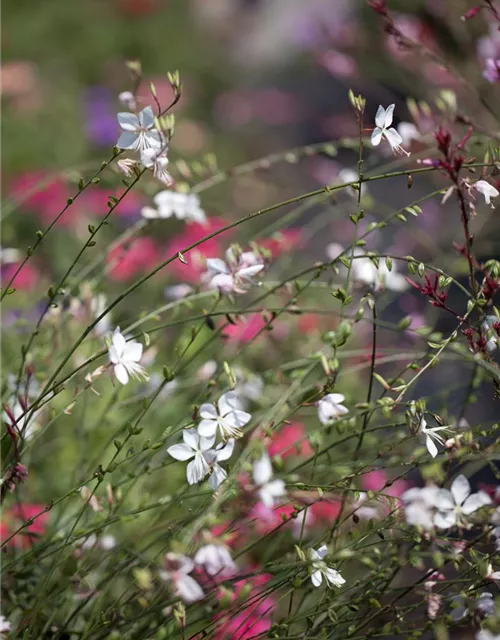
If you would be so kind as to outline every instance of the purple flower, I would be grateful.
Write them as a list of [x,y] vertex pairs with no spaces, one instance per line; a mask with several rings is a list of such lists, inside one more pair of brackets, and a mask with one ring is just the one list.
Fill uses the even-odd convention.
[[492,83],[500,82],[500,59],[487,58],[485,61],[485,67],[482,73],[483,77]]
[[119,130],[116,118],[113,95],[106,87],[100,86],[93,86],[87,88],[85,92],[84,103],[86,123],[85,123],[86,133],[89,141],[97,146],[109,146],[115,144]]

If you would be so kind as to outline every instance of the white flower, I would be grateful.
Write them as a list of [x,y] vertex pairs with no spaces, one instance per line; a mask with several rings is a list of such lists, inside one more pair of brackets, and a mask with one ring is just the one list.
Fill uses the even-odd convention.
[[190,485],[195,484],[203,480],[210,470],[205,454],[210,450],[215,441],[215,434],[211,437],[205,437],[201,436],[193,429],[184,429],[182,434],[184,443],[175,445],[168,448],[167,453],[175,459],[181,461],[185,461],[194,458],[187,466],[186,475],[187,473],[187,480]]
[[199,413],[202,419],[198,427],[198,431],[201,436],[215,438],[218,429],[222,438],[225,442],[229,438],[240,438],[243,434],[240,428],[247,424],[251,419],[251,415],[240,409],[239,399],[233,390],[222,395],[217,404],[217,410],[213,404],[205,403],[201,405]]
[[194,556],[194,560],[195,564],[203,567],[210,576],[214,576],[222,572],[228,571],[233,572],[238,568],[232,559],[228,548],[222,545],[216,544],[207,544],[199,549]]
[[201,207],[199,197],[195,194],[191,194],[169,190],[165,190],[160,192],[154,196],[153,200],[156,206],[154,207],[144,207],[141,213],[143,217],[150,219],[167,219],[173,216],[181,220],[203,224],[207,221],[205,213]]
[[173,179],[167,169],[169,161],[165,150],[163,150],[156,148],[146,148],[141,151],[141,161],[145,168],[152,169],[154,177],[167,186],[169,186],[173,183]]
[[486,572],[485,578],[493,581],[498,582],[500,581],[500,571],[493,571],[493,568],[490,562],[487,567]]
[[184,603],[189,604],[200,600],[204,597],[204,593],[200,585],[188,574],[192,572],[195,566],[193,560],[183,555],[172,553],[166,553],[166,559],[169,570],[160,571],[160,579],[173,582],[176,594],[182,599]]
[[489,592],[481,592],[476,599],[466,598],[461,595],[452,596],[451,600],[456,606],[452,608],[450,613],[451,619],[455,622],[459,622],[469,615],[473,615],[476,611],[481,615],[486,617],[495,613],[495,605],[493,595]]
[[484,629],[486,630],[480,630],[476,635],[476,640],[500,640],[500,634],[494,633],[492,631],[488,630]]
[[134,170],[138,163],[134,160],[130,158],[121,158],[117,161],[117,165],[119,169],[126,177],[130,177],[134,174]]
[[238,258],[230,249],[226,253],[226,262],[220,259],[206,259],[208,271],[204,276],[209,282],[209,287],[218,289],[224,294],[237,293],[241,294],[246,292],[245,287],[252,283],[255,275],[264,269],[264,264],[261,258],[250,252],[242,252]]
[[328,587],[341,587],[346,581],[339,572],[328,566],[324,559],[327,554],[328,550],[326,545],[322,545],[318,550],[309,549],[309,553],[312,564],[312,568],[311,579],[312,583],[315,587],[319,587],[322,583],[323,577],[325,577]]
[[484,506],[491,504],[491,499],[483,490],[471,495],[471,488],[469,482],[465,476],[459,475],[454,480],[449,490],[443,489],[439,490],[436,499],[437,512],[434,517],[434,522],[436,526],[443,529],[452,527],[456,525],[463,525],[463,516],[467,516]]
[[445,439],[438,433],[441,431],[450,431],[450,427],[445,426],[441,426],[429,428],[423,416],[419,424],[418,436],[421,442],[424,442],[428,451],[433,458],[437,457],[438,451],[436,442],[442,445],[445,445]]
[[495,198],[500,195],[499,191],[493,186],[484,180],[480,180],[473,184],[471,188],[474,189],[483,195],[487,204],[494,208],[494,206],[491,202],[491,198]]
[[187,296],[193,292],[193,287],[187,284],[177,284],[165,288],[164,293],[165,297],[169,299],[178,300],[183,298]]
[[122,112],[117,114],[118,123],[123,132],[116,144],[117,148],[140,151],[150,147],[161,147],[163,143],[163,136],[155,129],[154,120],[154,114],[151,106],[147,106],[137,115],[132,113]]
[[114,373],[117,379],[121,384],[126,385],[129,380],[129,375],[136,379],[142,378],[148,380],[148,375],[142,366],[138,364],[142,356],[143,345],[135,340],[126,341],[124,336],[120,332],[119,326],[117,327],[111,337],[111,343],[108,350],[110,360],[114,367]]
[[344,395],[340,394],[334,393],[332,394],[328,394],[317,402],[318,418],[323,425],[327,424],[343,415],[347,414],[349,411],[342,403],[345,399]]
[[394,263],[390,271],[384,261],[379,261],[378,267],[369,257],[358,257],[364,255],[363,252],[358,251],[353,255],[358,256],[352,262],[351,271],[353,279],[358,282],[365,284],[377,291],[384,289],[384,288],[395,291],[403,291],[409,286],[404,276],[397,272]]
[[376,126],[373,131],[371,137],[371,144],[374,146],[378,146],[384,137],[389,143],[393,152],[403,153],[409,155],[401,146],[403,139],[396,129],[389,126],[392,124],[395,105],[391,104],[385,110],[380,104],[375,117],[375,122]]
[[[367,185],[365,184],[359,183],[359,174],[354,170],[350,168],[342,168],[339,172],[337,177],[339,184],[348,184],[357,182],[357,186],[361,188],[363,194],[367,194]],[[355,189],[351,188],[347,190],[347,191],[350,196],[357,198],[357,194]]]
[[217,463],[227,460],[231,457],[234,450],[235,440],[231,437],[226,444],[220,442],[215,449],[206,451],[204,455],[211,468],[212,472],[209,478],[209,486],[215,491],[227,477],[227,472]]
[[421,527],[426,530],[430,530],[434,528],[434,510],[437,503],[437,499],[440,489],[434,486],[428,486],[421,488],[412,488],[406,491],[402,494],[401,499],[405,508],[405,515],[407,523],[413,526]]
[[1,615],[0,616],[0,633],[7,632],[11,630],[11,624],[5,616]]
[[258,488],[258,494],[259,498],[264,505],[271,508],[275,503],[277,498],[286,496],[285,482],[280,479],[271,480],[273,475],[271,461],[266,451],[260,459],[256,460],[253,464],[253,479]]

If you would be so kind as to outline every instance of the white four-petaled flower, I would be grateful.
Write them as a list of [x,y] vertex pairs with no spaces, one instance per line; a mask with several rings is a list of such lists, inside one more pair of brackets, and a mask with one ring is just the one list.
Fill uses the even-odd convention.
[[158,148],[162,146],[163,142],[163,136],[155,129],[154,114],[151,106],[146,106],[138,115],[126,112],[121,112],[117,114],[118,123],[123,132],[115,145],[121,149],[132,150],[140,152],[148,148],[154,147]]
[[236,571],[237,567],[231,557],[230,551],[226,546],[218,544],[207,544],[199,549],[194,556],[195,565],[202,566],[211,577],[223,573],[231,573]]
[[209,287],[217,289],[224,294],[236,293],[240,294],[245,293],[246,287],[252,283],[253,277],[264,269],[264,264],[261,258],[257,256],[252,252],[244,252],[237,256],[230,248],[226,253],[226,261],[216,258],[215,259],[209,258],[206,262],[208,271],[205,277],[209,282]]
[[191,194],[169,190],[164,190],[155,195],[153,199],[155,207],[144,207],[141,213],[144,218],[153,219],[167,219],[173,216],[180,220],[184,220],[188,222],[195,222],[201,224],[205,224],[207,219],[205,213],[201,207],[199,197],[195,194]]
[[324,577],[329,587],[341,587],[346,581],[339,572],[328,566],[324,559],[327,554],[328,550],[326,545],[322,545],[317,551],[311,548],[309,550],[310,559],[312,562],[312,566],[311,579],[312,583],[315,587],[319,587],[322,583]]
[[491,202],[491,199],[499,196],[500,194],[498,190],[491,184],[484,180],[479,180],[473,184],[471,188],[473,188],[484,196],[486,204],[487,204],[494,208],[494,206]]
[[219,399],[216,408],[213,404],[205,403],[200,406],[199,414],[202,419],[198,427],[198,431],[201,436],[215,438],[218,429],[221,437],[225,442],[230,438],[239,438],[243,435],[241,428],[247,424],[251,418],[250,414],[240,409],[241,402],[233,390],[222,395]]
[[424,442],[428,451],[433,458],[437,456],[438,450],[436,443],[444,445],[445,441],[439,432],[446,432],[450,431],[450,427],[446,426],[431,427],[427,427],[426,420],[422,417],[419,425],[418,436],[421,441]]
[[201,600],[204,596],[203,590],[196,580],[189,575],[195,569],[195,564],[192,559],[180,554],[172,553],[167,553],[166,558],[167,570],[160,571],[160,577],[162,580],[169,581],[173,583],[176,595],[180,597],[184,603],[189,604]]
[[109,357],[111,362],[114,366],[114,373],[118,381],[124,385],[128,383],[129,379],[129,375],[136,379],[143,379],[147,380],[148,376],[145,370],[139,363],[142,356],[143,345],[135,340],[126,341],[125,337],[121,333],[118,326],[111,336],[111,342],[108,351]]
[[279,479],[272,479],[273,474],[271,461],[266,451],[261,457],[253,463],[253,477],[255,485],[258,487],[258,494],[259,498],[264,505],[271,508],[275,503],[277,498],[285,497],[286,493],[285,484],[283,480]]
[[141,163],[147,168],[152,170],[154,177],[167,186],[169,186],[173,183],[173,179],[167,169],[169,161],[165,151],[157,147],[149,147],[141,151]]
[[168,448],[167,452],[175,459],[181,461],[185,461],[193,459],[187,466],[186,475],[187,473],[187,480],[190,485],[195,484],[203,480],[210,470],[210,466],[207,460],[206,455],[211,449],[215,441],[215,434],[210,437],[205,437],[201,436],[193,429],[184,429],[182,434],[184,443],[174,445]]
[[465,475],[458,475],[451,485],[450,490],[444,489],[440,489],[436,496],[436,502],[437,512],[434,517],[434,522],[436,526],[443,529],[452,527],[456,525],[464,526],[464,516],[468,516],[484,506],[491,504],[491,499],[486,492],[482,491],[472,494],[470,484]]
[[375,117],[375,122],[376,126],[373,131],[371,137],[371,144],[374,146],[378,146],[384,137],[389,143],[393,151],[410,155],[401,146],[403,139],[402,137],[395,128],[391,127],[395,105],[391,104],[385,109],[380,104]]
[[318,418],[323,425],[327,424],[343,415],[347,414],[349,411],[342,403],[345,399],[344,395],[340,394],[334,393],[332,394],[328,394],[317,402]]

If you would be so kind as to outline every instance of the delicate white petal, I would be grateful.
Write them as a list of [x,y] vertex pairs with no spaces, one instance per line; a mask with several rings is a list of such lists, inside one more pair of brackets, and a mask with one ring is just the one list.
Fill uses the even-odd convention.
[[195,455],[195,451],[190,447],[186,444],[177,444],[172,446],[167,449],[167,453],[172,457],[177,460],[181,461],[185,461],[191,459]]
[[224,481],[227,477],[227,473],[221,466],[216,463],[212,469],[212,473],[209,478],[209,485],[213,490],[217,490],[218,488]]
[[123,360],[129,360],[133,362],[137,362],[141,359],[143,350],[143,345],[140,343],[135,341],[131,341],[126,343],[123,355]]
[[217,420],[218,416],[217,412],[213,404],[205,403],[200,406],[199,413],[200,417],[206,419]]
[[455,508],[455,503],[453,498],[451,492],[445,489],[437,489],[435,495],[435,502],[430,506],[436,506],[440,510],[444,511],[451,510]]
[[216,420],[204,419],[199,423],[198,428],[198,432],[200,436],[209,437],[213,437],[216,435],[217,429],[218,424]]
[[255,265],[244,267],[238,270],[236,275],[240,278],[250,278],[252,277],[264,269],[264,264]]
[[128,132],[133,132],[137,130],[140,125],[138,117],[134,114],[126,112],[121,112],[117,114],[118,123],[121,129]]
[[266,484],[266,490],[270,496],[274,498],[281,497],[286,495],[285,482],[281,479],[272,480]]
[[403,140],[402,138],[395,128],[385,129],[385,136],[389,143],[392,149],[395,150],[399,148]]
[[313,584],[315,587],[319,587],[322,583],[322,575],[321,571],[317,570],[313,572],[311,576],[311,580]]
[[203,599],[204,593],[200,585],[189,575],[182,575],[175,583],[177,595],[187,604],[189,604]]
[[223,260],[216,258],[208,258],[206,261],[207,268],[212,272],[218,274],[229,274],[229,268]]
[[244,411],[238,410],[234,410],[224,416],[225,421],[234,426],[239,428],[246,425],[251,419],[251,415]]
[[119,363],[121,359],[121,355],[119,354],[118,353],[114,345],[111,345],[109,348],[108,353],[111,363],[115,364]]
[[116,378],[121,384],[125,385],[127,384],[129,380],[129,376],[128,372],[126,368],[123,363],[119,363],[114,365],[114,373]]
[[199,437],[197,432],[193,429],[184,429],[182,433],[183,440],[185,444],[193,450],[197,450],[199,447]]
[[223,417],[234,410],[241,409],[241,400],[238,395],[234,391],[230,391],[221,395],[218,401],[218,405],[219,413]]
[[267,483],[272,477],[272,468],[271,461],[268,454],[264,453],[260,459],[254,461],[253,466],[253,477],[255,484],[259,485],[263,485]]
[[148,129],[154,125],[154,114],[151,106],[147,106],[140,112],[139,117],[139,122],[141,127]]
[[428,451],[433,458],[435,458],[436,457],[438,453],[438,449],[432,438],[428,435],[427,435],[425,439],[425,443]]
[[136,133],[125,131],[120,136],[116,144],[118,148],[126,150],[137,150],[140,145],[140,138]]
[[206,476],[209,471],[209,467],[205,459],[202,455],[196,455],[194,460],[188,464],[186,471],[188,484],[195,484],[201,481]]
[[378,125],[378,124],[377,120],[376,123],[378,126],[382,126],[384,128],[389,128],[392,123],[393,119],[393,115],[395,107],[395,104],[390,104],[385,111],[383,125]]
[[226,445],[220,448],[220,450],[217,446],[216,453],[216,457],[217,461],[223,461],[227,460],[232,456],[234,449],[235,444],[235,440],[232,438],[228,440]]
[[386,111],[382,105],[379,105],[379,106],[376,113],[375,120],[375,124],[380,128],[385,128]]
[[331,568],[327,567],[323,572],[328,584],[332,586],[339,587],[346,582],[339,572]]
[[458,505],[462,505],[470,494],[471,490],[469,482],[464,475],[461,474],[455,478],[450,488],[450,491],[456,504]]
[[377,146],[380,144],[382,137],[382,129],[376,127],[373,131],[371,135],[371,142],[372,146]]
[[117,327],[113,333],[111,342],[112,346],[114,346],[119,357],[122,357],[126,346],[126,341],[124,337],[120,331]]
[[316,552],[320,560],[324,559],[328,552],[328,548],[327,545],[322,545]]
[[462,512],[466,515],[472,514],[474,512],[484,506],[490,505],[492,501],[488,494],[484,491],[480,491],[476,493],[469,496],[465,501],[462,506]]
[[200,438],[199,447],[202,452],[208,452],[214,444],[216,435],[211,436],[201,436]]
[[333,403],[338,404],[344,402],[345,398],[344,394],[332,393],[327,396]]
[[437,512],[434,517],[434,523],[438,528],[442,528],[444,529],[453,527],[456,523],[456,515],[454,511],[448,511],[446,512]]

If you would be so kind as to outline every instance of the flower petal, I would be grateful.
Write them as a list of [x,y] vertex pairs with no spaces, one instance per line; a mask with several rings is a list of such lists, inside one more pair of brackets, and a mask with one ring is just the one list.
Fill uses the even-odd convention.
[[453,527],[456,523],[456,515],[454,511],[448,511],[444,512],[437,512],[434,517],[434,524],[439,528],[445,529]]
[[143,345],[136,341],[131,341],[126,343],[123,355],[123,359],[128,361],[137,362],[141,359],[143,350]]
[[393,150],[397,150],[400,146],[403,141],[402,137],[400,135],[395,128],[390,128],[385,130],[385,136]]
[[217,412],[213,404],[205,403],[200,406],[199,413],[200,417],[206,419],[217,420],[218,416]]
[[378,128],[384,128],[385,126],[386,111],[382,105],[379,105],[379,106],[376,113],[375,120],[375,124],[376,124]]
[[465,515],[471,514],[482,507],[488,505],[489,505],[493,502],[487,493],[483,491],[480,491],[476,493],[469,496],[465,501],[462,506],[462,510]]
[[144,128],[148,129],[154,125],[154,114],[151,106],[146,106],[140,113],[138,118],[140,125]]
[[195,429],[184,429],[182,433],[183,440],[185,444],[193,450],[197,450],[199,447],[199,436]]
[[230,438],[225,446],[216,449],[216,457],[217,461],[221,461],[228,460],[232,455],[234,450],[235,442],[234,438]]
[[384,120],[383,125],[378,125],[378,122],[376,122],[377,125],[386,128],[390,127],[393,121],[393,115],[395,107],[395,104],[390,104],[385,111],[384,116]]
[[188,444],[180,444],[174,445],[168,448],[167,451],[168,454],[175,459],[181,461],[185,461],[191,459],[195,454],[192,448],[187,445]]
[[432,438],[428,435],[426,435],[425,442],[428,451],[430,455],[434,458],[436,457],[438,453],[438,449]]
[[121,384],[125,385],[129,382],[129,377],[128,372],[126,368],[122,363],[119,363],[114,365],[114,373],[116,378]]
[[322,545],[316,552],[320,560],[324,559],[328,552],[328,548],[327,545]]
[[328,586],[332,586],[339,587],[346,582],[339,572],[331,568],[327,567],[324,571],[324,573]]
[[457,506],[458,505],[462,505],[470,494],[471,490],[470,483],[464,475],[461,474],[455,478],[450,488],[450,491]]
[[224,481],[227,477],[227,473],[219,464],[214,464],[212,473],[209,478],[209,486],[214,490],[218,489],[218,488]]
[[140,144],[140,137],[136,133],[125,131],[120,136],[116,144],[118,148],[126,150],[135,150],[139,148]]
[[133,132],[137,130],[140,125],[138,117],[134,114],[126,112],[121,112],[117,114],[117,118],[120,128],[125,131],[129,132]]
[[223,260],[217,258],[213,259],[214,258],[207,258],[206,263],[208,270],[214,273],[219,274],[229,274],[229,270],[226,264]]
[[194,460],[188,464],[186,471],[188,484],[192,485],[197,483],[201,481],[206,475],[209,471],[208,465],[205,459],[202,455],[196,455]]
[[372,146],[377,146],[380,144],[382,137],[382,131],[380,128],[376,127],[373,131],[371,135],[371,142]]
[[312,583],[315,587],[319,587],[322,583],[322,574],[320,570],[317,570],[312,573],[311,578]]
[[199,435],[207,438],[214,437],[217,431],[217,426],[218,424],[216,420],[204,419],[199,423],[198,427],[198,431]]
[[253,477],[255,484],[259,485],[263,485],[267,483],[272,477],[272,468],[271,461],[268,454],[264,453],[260,459],[254,461],[253,466]]

